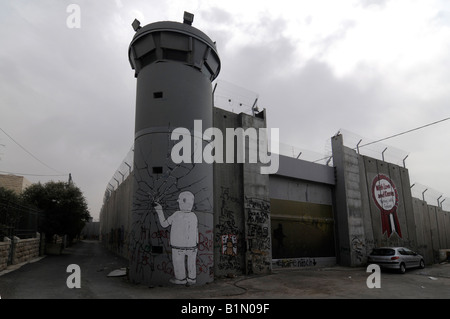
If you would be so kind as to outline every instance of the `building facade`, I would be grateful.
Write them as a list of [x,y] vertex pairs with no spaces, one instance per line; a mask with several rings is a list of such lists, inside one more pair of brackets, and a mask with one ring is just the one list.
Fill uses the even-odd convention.
[[17,194],[19,194],[23,192],[23,190],[32,184],[29,180],[22,176],[14,175],[2,175],[4,174],[0,175],[0,186],[13,191]]

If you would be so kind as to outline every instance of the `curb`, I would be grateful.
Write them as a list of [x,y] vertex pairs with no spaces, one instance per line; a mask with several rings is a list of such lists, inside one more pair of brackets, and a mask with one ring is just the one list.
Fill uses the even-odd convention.
[[8,273],[16,270],[27,264],[36,262],[46,257],[46,255],[44,255],[30,260],[19,264],[11,265],[7,266],[7,268],[2,271],[0,271],[0,277]]

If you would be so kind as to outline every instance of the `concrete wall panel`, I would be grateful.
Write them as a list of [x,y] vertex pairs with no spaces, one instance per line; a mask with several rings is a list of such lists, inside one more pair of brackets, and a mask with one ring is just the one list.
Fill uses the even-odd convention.
[[412,198],[413,211],[415,226],[414,228],[415,230],[417,241],[416,247],[414,249],[421,254],[424,255],[425,259],[429,259],[425,256],[427,247],[426,242],[424,230],[424,222],[423,209],[422,204],[420,200],[416,198]]
[[360,182],[360,172],[359,155],[353,150],[343,146],[343,139],[341,135],[337,135],[332,138],[333,160],[336,171],[336,182],[335,199],[336,197],[335,217],[338,244],[337,259],[339,263],[343,265],[358,266],[366,264],[366,254],[367,256],[365,241],[366,241],[364,227],[363,200],[364,194],[361,193]]
[[408,240],[407,244],[411,249],[416,250],[418,249],[418,241],[416,227],[416,216],[414,212],[413,205],[413,200],[412,196],[410,183],[409,172],[406,168],[399,167],[401,191],[402,201],[405,212],[406,227],[408,230]]
[[[364,163],[365,173],[365,183],[366,181],[364,196],[364,203],[368,207],[370,215],[370,221],[366,221],[366,225],[370,225],[372,229],[371,231],[373,240],[368,244],[370,248],[381,246],[385,244],[382,240],[383,239],[382,235],[381,214],[372,197],[372,183],[378,172],[377,163],[375,159],[363,156]],[[366,212],[365,216],[369,215]]]
[[439,207],[437,207],[435,208],[436,212],[436,216],[438,229],[439,243],[439,249],[445,249],[446,247],[446,236],[445,221],[445,217],[442,211]]
[[408,228],[407,221],[408,218],[406,212],[406,202],[408,202],[408,206],[411,206],[411,197],[406,198],[403,189],[403,185],[400,173],[400,167],[394,164],[386,163],[388,167],[389,176],[395,185],[398,195],[398,205],[396,211],[397,214],[401,232],[401,241],[399,238],[398,243],[401,245],[406,246],[411,248],[414,244]]
[[423,201],[419,201],[421,202],[421,211],[423,215],[423,230],[425,239],[426,251],[426,252],[428,259],[427,263],[432,263],[434,262],[433,249],[433,243],[431,229],[431,225],[430,216],[427,203]]
[[430,232],[431,236],[431,241],[433,256],[433,262],[438,262],[439,260],[439,249],[440,245],[439,240],[439,234],[438,223],[437,219],[436,208],[435,206],[427,205],[427,214],[429,217]]
[[446,249],[450,249],[450,212],[444,211],[443,212],[443,213],[445,217],[445,223],[446,241]]
[[[215,276],[219,276],[240,275],[245,272],[245,249],[246,251],[244,223],[245,223],[244,214],[242,192],[242,164],[218,163],[214,163],[214,261],[214,268]],[[239,122],[238,115],[215,107],[214,112],[214,127],[219,128],[223,133],[228,128],[239,127]],[[225,141],[223,141],[223,146],[225,150]]]

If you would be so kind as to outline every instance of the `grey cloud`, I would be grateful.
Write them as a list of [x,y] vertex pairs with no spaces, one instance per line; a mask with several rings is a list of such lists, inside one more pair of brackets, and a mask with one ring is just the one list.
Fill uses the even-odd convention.
[[384,8],[386,5],[390,0],[360,0],[359,3],[362,7],[366,8],[371,6],[375,6],[380,8]]
[[234,22],[233,16],[231,13],[224,10],[220,8],[214,7],[206,9],[202,9],[198,12],[202,20],[203,20],[208,23],[215,24],[219,23],[225,25],[229,25]]
[[[167,10],[167,5],[159,2],[150,3],[124,2],[120,9],[113,1],[77,1],[82,11],[81,29],[73,30],[66,27],[66,8],[70,1],[42,1],[36,2],[17,1],[0,4],[2,49],[0,53],[0,91],[2,116],[0,125],[47,163],[59,170],[71,172],[75,181],[88,196],[93,215],[97,215],[106,185],[133,142],[134,125],[135,79],[127,58],[128,45],[134,33],[130,27],[134,7],[155,18],[141,22],[148,23],[165,18],[160,10]],[[240,21],[227,10],[212,8],[196,12],[194,24],[216,41],[222,63],[222,69],[219,78],[259,94],[259,108],[267,108],[269,126],[280,128],[282,142],[291,143],[316,151],[341,127],[369,137],[383,137],[390,133],[414,126],[418,117],[427,120],[427,116],[439,119],[448,109],[448,98],[419,100],[398,91],[385,81],[386,74],[380,74],[374,65],[362,64],[345,77],[336,77],[330,65],[320,61],[320,54],[314,59],[305,61],[293,40],[283,35],[288,21],[271,16],[270,12],[261,12],[259,22],[253,25]],[[315,42],[317,51],[324,55],[347,36],[356,25],[351,21],[345,21],[334,33]],[[257,38],[239,47],[233,46],[231,25],[241,27],[242,34],[258,34]],[[435,20],[441,24],[448,20],[444,11]],[[360,1],[361,6],[375,5],[375,1]],[[380,9],[387,5],[387,1],[377,2]],[[16,166],[17,170],[26,171],[24,167]],[[443,61],[442,70],[449,62]],[[446,80],[443,71],[442,82]]]
[[323,38],[319,39],[311,44],[316,48],[317,52],[316,58],[319,58],[323,56],[333,49],[333,46],[344,40],[350,30],[356,27],[356,22],[352,20],[344,20],[340,25],[337,30]]
[[[25,2],[16,2],[6,5],[8,13],[8,25],[0,30],[3,46],[0,63],[0,89],[2,116],[2,127],[34,154],[50,166],[65,173],[72,173],[74,180],[85,193],[91,206],[91,214],[97,215],[107,182],[133,143],[135,78],[127,59],[128,43],[122,43],[116,36],[111,15],[119,9],[112,3],[102,1],[78,2],[81,8],[81,29],[68,29],[66,23],[68,2],[60,1]],[[54,174],[55,172],[37,164],[19,149],[8,144],[6,158],[20,157],[22,161],[9,162],[8,171],[43,174]],[[28,177],[34,181],[47,179]],[[133,33],[130,25],[130,40]],[[13,144],[2,139],[2,143]]]

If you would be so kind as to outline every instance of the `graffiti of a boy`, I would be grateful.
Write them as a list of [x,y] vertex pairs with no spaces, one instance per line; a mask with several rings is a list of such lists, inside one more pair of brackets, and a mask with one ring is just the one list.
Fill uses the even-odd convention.
[[[198,220],[196,214],[191,211],[194,204],[194,195],[188,191],[179,193],[178,202],[180,210],[165,218],[162,207],[159,203],[155,203],[155,209],[162,227],[166,228],[171,224],[170,237],[170,244],[172,248],[172,259],[175,277],[169,281],[175,284],[192,284],[196,283],[196,259],[198,243]],[[186,274],[186,267],[187,269],[187,277]]]

